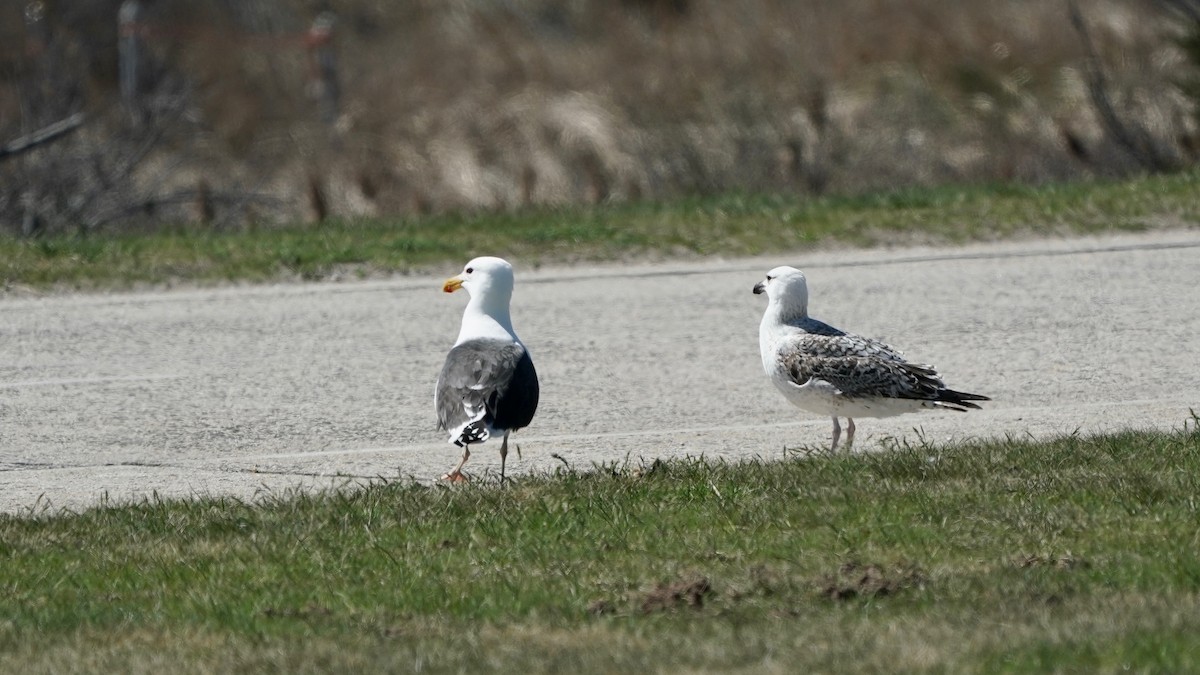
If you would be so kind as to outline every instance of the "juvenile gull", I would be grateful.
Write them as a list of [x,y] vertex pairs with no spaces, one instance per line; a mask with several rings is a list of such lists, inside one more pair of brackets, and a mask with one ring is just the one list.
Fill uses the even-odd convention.
[[809,316],[806,278],[800,270],[782,265],[772,270],[752,289],[755,294],[767,293],[768,303],[759,328],[760,352],[765,372],[789,402],[803,410],[832,417],[833,425],[831,450],[837,448],[841,432],[838,417],[847,417],[847,447],[853,443],[855,417],[887,417],[928,408],[939,408],[963,412],[980,407],[972,401],[988,401],[988,397],[947,389],[933,366],[908,363],[901,352],[882,342],[842,331]]
[[447,355],[435,389],[435,406],[439,429],[449,432],[449,442],[463,448],[462,458],[456,467],[441,478],[454,482],[468,480],[461,470],[470,455],[470,445],[483,442],[495,434],[503,434],[500,450],[502,483],[504,478],[509,433],[527,426],[533,418],[539,400],[539,386],[536,372],[529,353],[512,328],[510,306],[514,283],[513,267],[506,261],[495,257],[479,257],[468,262],[462,272],[444,282],[443,290],[449,294],[463,287],[470,294],[457,340]]

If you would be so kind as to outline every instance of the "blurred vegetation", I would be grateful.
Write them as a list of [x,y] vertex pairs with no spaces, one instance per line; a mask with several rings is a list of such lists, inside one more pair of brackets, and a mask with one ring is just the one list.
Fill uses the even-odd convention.
[[[651,200],[739,192],[816,196],[979,182],[1043,183],[1190,166],[1200,154],[1200,131],[1186,75],[1199,67],[1189,59],[1187,0],[1096,0],[1081,7],[1082,22],[1073,25],[1064,4],[1034,0],[874,0],[863,2],[740,0],[478,0],[387,2],[359,0],[142,0],[145,55],[139,118],[118,105],[118,1],[6,0],[0,8],[0,145],[82,109],[90,113],[86,127],[62,140],[0,163],[0,231],[28,234],[154,227],[163,222],[195,221],[220,230],[269,223]],[[322,80],[310,28],[325,11],[332,11],[337,81]],[[1139,145],[1121,142],[1122,130]]]
[[1087,234],[1196,226],[1200,221],[1200,170],[1116,182],[1095,181],[1029,186],[1015,184],[914,188],[856,196],[811,197],[797,194],[731,194],[597,206],[535,207],[509,212],[448,213],[396,218],[332,219],[319,224],[218,231],[199,225],[180,224],[145,233],[120,233],[102,236],[64,234],[25,238],[0,237],[0,292],[36,288],[119,288],[143,284],[357,278],[454,266],[477,254],[503,255],[529,265],[715,255],[726,256],[767,254],[840,245],[942,244],[1050,234]]
[[1187,66],[1181,70],[1178,81],[1179,85],[1183,91],[1194,103],[1193,113],[1200,124],[1200,0],[1160,0],[1176,11],[1182,25],[1182,35],[1177,41],[1186,58]]

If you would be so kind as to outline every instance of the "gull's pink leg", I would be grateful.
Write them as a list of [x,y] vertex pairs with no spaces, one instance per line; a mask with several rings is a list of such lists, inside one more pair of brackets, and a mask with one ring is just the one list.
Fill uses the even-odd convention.
[[465,482],[470,479],[460,471],[467,461],[470,455],[469,448],[469,444],[464,444],[464,451],[461,459],[457,466],[451,471],[440,478],[453,483]]

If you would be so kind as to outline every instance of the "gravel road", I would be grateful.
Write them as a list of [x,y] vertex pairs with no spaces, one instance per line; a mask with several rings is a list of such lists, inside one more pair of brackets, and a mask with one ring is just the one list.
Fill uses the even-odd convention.
[[[1200,231],[1186,230],[1099,238],[1025,241],[951,248],[824,251],[753,259],[528,269],[519,262],[513,313],[516,329],[532,351],[542,382],[542,404],[532,426],[515,435],[524,458],[510,454],[510,472],[662,457],[781,458],[785,449],[826,445],[830,421],[792,409],[765,380],[757,352],[757,325],[766,300],[750,290],[768,268],[787,263],[807,271],[813,314],[835,325],[889,341],[915,360],[934,363],[952,388],[989,395],[995,402],[971,413],[927,412],[883,420],[860,420],[856,449],[874,449],[894,438],[946,441],[992,436],[1039,437],[1130,428],[1180,429],[1200,400]],[[245,498],[303,488],[360,483],[380,477],[431,481],[453,465],[458,453],[434,427],[431,392],[441,361],[456,334],[465,294],[441,294],[441,280],[459,270],[453,265],[436,277],[121,293],[0,296],[0,512],[27,513],[148,497],[227,494]],[[475,451],[467,469],[477,473],[498,470],[497,443]]]

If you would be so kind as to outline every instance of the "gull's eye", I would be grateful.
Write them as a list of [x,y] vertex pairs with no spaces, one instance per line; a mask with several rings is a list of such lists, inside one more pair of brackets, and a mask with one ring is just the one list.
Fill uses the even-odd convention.
[[766,279],[768,282],[774,279],[774,277],[770,275],[768,275],[767,274]]
[[467,267],[464,271],[468,274],[474,273],[472,272],[474,271],[472,267]]

